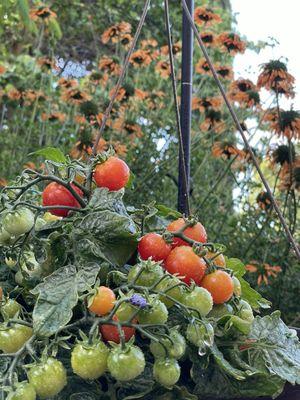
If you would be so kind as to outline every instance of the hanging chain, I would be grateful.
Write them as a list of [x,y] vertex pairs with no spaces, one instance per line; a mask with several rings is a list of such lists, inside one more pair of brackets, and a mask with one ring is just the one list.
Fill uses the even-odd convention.
[[263,174],[258,162],[243,130],[236,114],[227,96],[224,88],[219,78],[202,40],[199,33],[197,28],[190,13],[185,0],[181,0],[182,5],[183,9],[192,28],[195,34],[198,43],[209,66],[215,81],[219,89],[227,107],[235,124],[237,129],[241,135],[247,149],[251,157],[259,175],[261,179],[270,198],[272,204],[286,233],[286,235],[296,254],[300,261],[300,251],[298,246],[274,197],[271,189],[268,183]]
[[177,96],[177,88],[175,70],[174,66],[173,47],[171,31],[170,26],[170,22],[169,7],[168,0],[164,0],[165,18],[166,29],[168,42],[168,47],[170,66],[171,77],[173,94],[176,119],[176,123],[179,140],[179,148],[181,159],[181,166],[179,166],[183,169],[183,173],[184,179],[183,178],[184,190],[184,195],[186,199],[187,211],[188,215],[190,215],[189,190],[188,177],[187,172],[185,155],[183,145],[183,139],[181,126],[179,106]]

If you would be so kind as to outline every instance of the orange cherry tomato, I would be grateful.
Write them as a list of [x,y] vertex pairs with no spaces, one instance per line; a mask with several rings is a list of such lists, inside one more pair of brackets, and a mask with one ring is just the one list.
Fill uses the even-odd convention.
[[203,278],[205,274],[206,268],[206,264],[203,258],[198,257],[190,246],[180,246],[173,249],[168,257],[165,262],[165,267],[168,272],[172,274],[178,274],[179,278],[185,282],[185,283],[190,284],[193,280],[198,286]]
[[216,258],[215,255],[215,253],[209,252],[208,252],[206,256],[208,260],[212,259],[213,264],[221,268],[226,268],[226,263],[225,258],[223,254],[219,254]]
[[113,291],[109,288],[104,286],[100,286],[97,291],[97,293],[93,298],[91,303],[88,307],[90,311],[96,314],[96,315],[103,316],[107,314],[113,309],[116,299],[116,297]]
[[201,286],[208,290],[211,294],[214,302],[214,304],[222,304],[228,301],[232,297],[234,289],[234,284],[232,279],[230,275],[224,271],[218,270],[205,276],[201,282]]
[[98,187],[105,187],[112,191],[116,191],[121,189],[126,186],[129,180],[130,175],[130,171],[128,165],[122,160],[114,156],[112,156],[102,163],[97,165],[95,169],[93,177],[94,177],[95,182]]
[[[120,343],[120,337],[119,332],[117,326],[105,324],[101,325],[100,326],[100,332],[104,341],[111,341],[116,343]],[[131,327],[123,327],[121,328],[124,333],[125,341],[129,341],[131,337],[135,334],[135,328]],[[115,314],[112,319],[117,322],[118,318]],[[138,323],[137,322],[136,318],[131,322],[136,323]]]
[[148,233],[142,237],[138,245],[138,251],[141,259],[145,260],[151,257],[155,261],[162,261],[166,259],[170,253],[172,249],[171,245],[167,244],[161,235],[154,233]]
[[[205,243],[207,240],[207,235],[205,229],[201,223],[197,222],[194,226],[188,227],[183,232],[185,236],[198,242]],[[183,227],[185,223],[184,218],[179,219],[172,222],[167,226],[167,230],[171,232],[173,232],[177,231]],[[181,246],[185,245],[186,246],[190,246],[189,244],[180,238],[174,238],[173,241],[173,247]]]

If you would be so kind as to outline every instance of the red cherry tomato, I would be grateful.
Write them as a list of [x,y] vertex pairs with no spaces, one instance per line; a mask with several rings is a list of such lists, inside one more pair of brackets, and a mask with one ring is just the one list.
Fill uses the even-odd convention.
[[151,257],[155,261],[162,261],[166,259],[170,253],[172,249],[170,245],[166,243],[162,236],[156,233],[149,233],[144,235],[140,241],[138,245],[138,251],[141,259],[145,260]]
[[[207,240],[207,235],[205,229],[201,223],[197,222],[195,225],[187,228],[183,232],[185,236],[198,242],[205,243]],[[174,221],[169,224],[167,228],[168,231],[173,232],[177,231],[183,227],[185,223],[184,219],[180,217],[180,219]],[[182,246],[189,246],[189,244],[183,240],[179,238],[174,238],[173,241],[173,247]]]
[[[48,185],[47,185],[42,194],[42,198],[43,206],[60,206],[58,205],[64,206],[80,208],[80,204],[78,202],[68,189],[61,185],[55,182],[52,182]],[[66,217],[70,210],[57,208],[58,209],[54,209],[48,210],[52,214],[58,216]],[[72,188],[81,196],[83,196],[82,191],[78,187],[71,183]]]
[[112,191],[116,191],[121,189],[126,186],[130,176],[130,172],[129,168],[125,162],[120,159],[116,157],[112,156],[102,163],[97,165],[94,172],[94,178],[95,182],[98,187],[105,187]]
[[228,301],[232,297],[234,290],[234,283],[230,275],[224,271],[218,270],[205,276],[201,282],[201,286],[208,290],[211,294],[214,302],[214,304],[222,304]]
[[201,258],[195,254],[192,248],[188,246],[180,246],[173,249],[168,257],[165,262],[165,267],[168,272],[172,274],[177,274],[185,283],[190,284],[192,280],[198,285],[199,285],[205,274],[206,268],[206,264],[203,258]]
[[[117,326],[102,324],[104,325],[100,325],[100,332],[104,341],[111,341],[116,343],[120,343],[120,337],[119,332]],[[135,328],[129,327],[122,327],[123,333],[124,331],[125,340],[126,342],[130,340],[130,339],[135,333]],[[114,321],[118,321],[118,317],[114,314],[113,319]],[[133,324],[137,322],[137,320],[133,320]]]

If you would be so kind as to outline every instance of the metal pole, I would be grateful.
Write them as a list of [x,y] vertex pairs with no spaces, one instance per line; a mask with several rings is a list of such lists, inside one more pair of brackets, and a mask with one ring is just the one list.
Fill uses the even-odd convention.
[[[178,210],[182,213],[188,216],[189,212],[188,200],[190,184],[190,139],[191,121],[192,89],[193,67],[193,30],[185,13],[183,11],[182,24],[182,66],[181,89],[181,95],[180,116],[183,147],[183,151],[179,153],[179,164],[178,187]],[[194,0],[187,0],[186,3],[192,16],[193,15],[194,5]],[[185,168],[183,168],[183,163],[185,163]],[[183,175],[186,171],[186,177]],[[185,155],[182,158],[182,153]]]

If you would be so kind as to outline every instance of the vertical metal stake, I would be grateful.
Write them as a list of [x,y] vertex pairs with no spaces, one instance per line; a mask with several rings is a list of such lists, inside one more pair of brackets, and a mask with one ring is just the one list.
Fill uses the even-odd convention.
[[[183,140],[183,147],[184,161],[179,152],[179,164],[178,187],[178,210],[187,216],[188,214],[188,197],[190,193],[186,193],[183,162],[185,162],[186,169],[187,190],[189,192],[190,184],[190,142],[192,94],[193,62],[193,31],[187,18],[185,13],[183,11],[182,24],[182,65],[181,88],[181,101],[180,110],[181,128]],[[193,15],[194,5],[194,0],[187,0],[186,2],[192,16]]]

